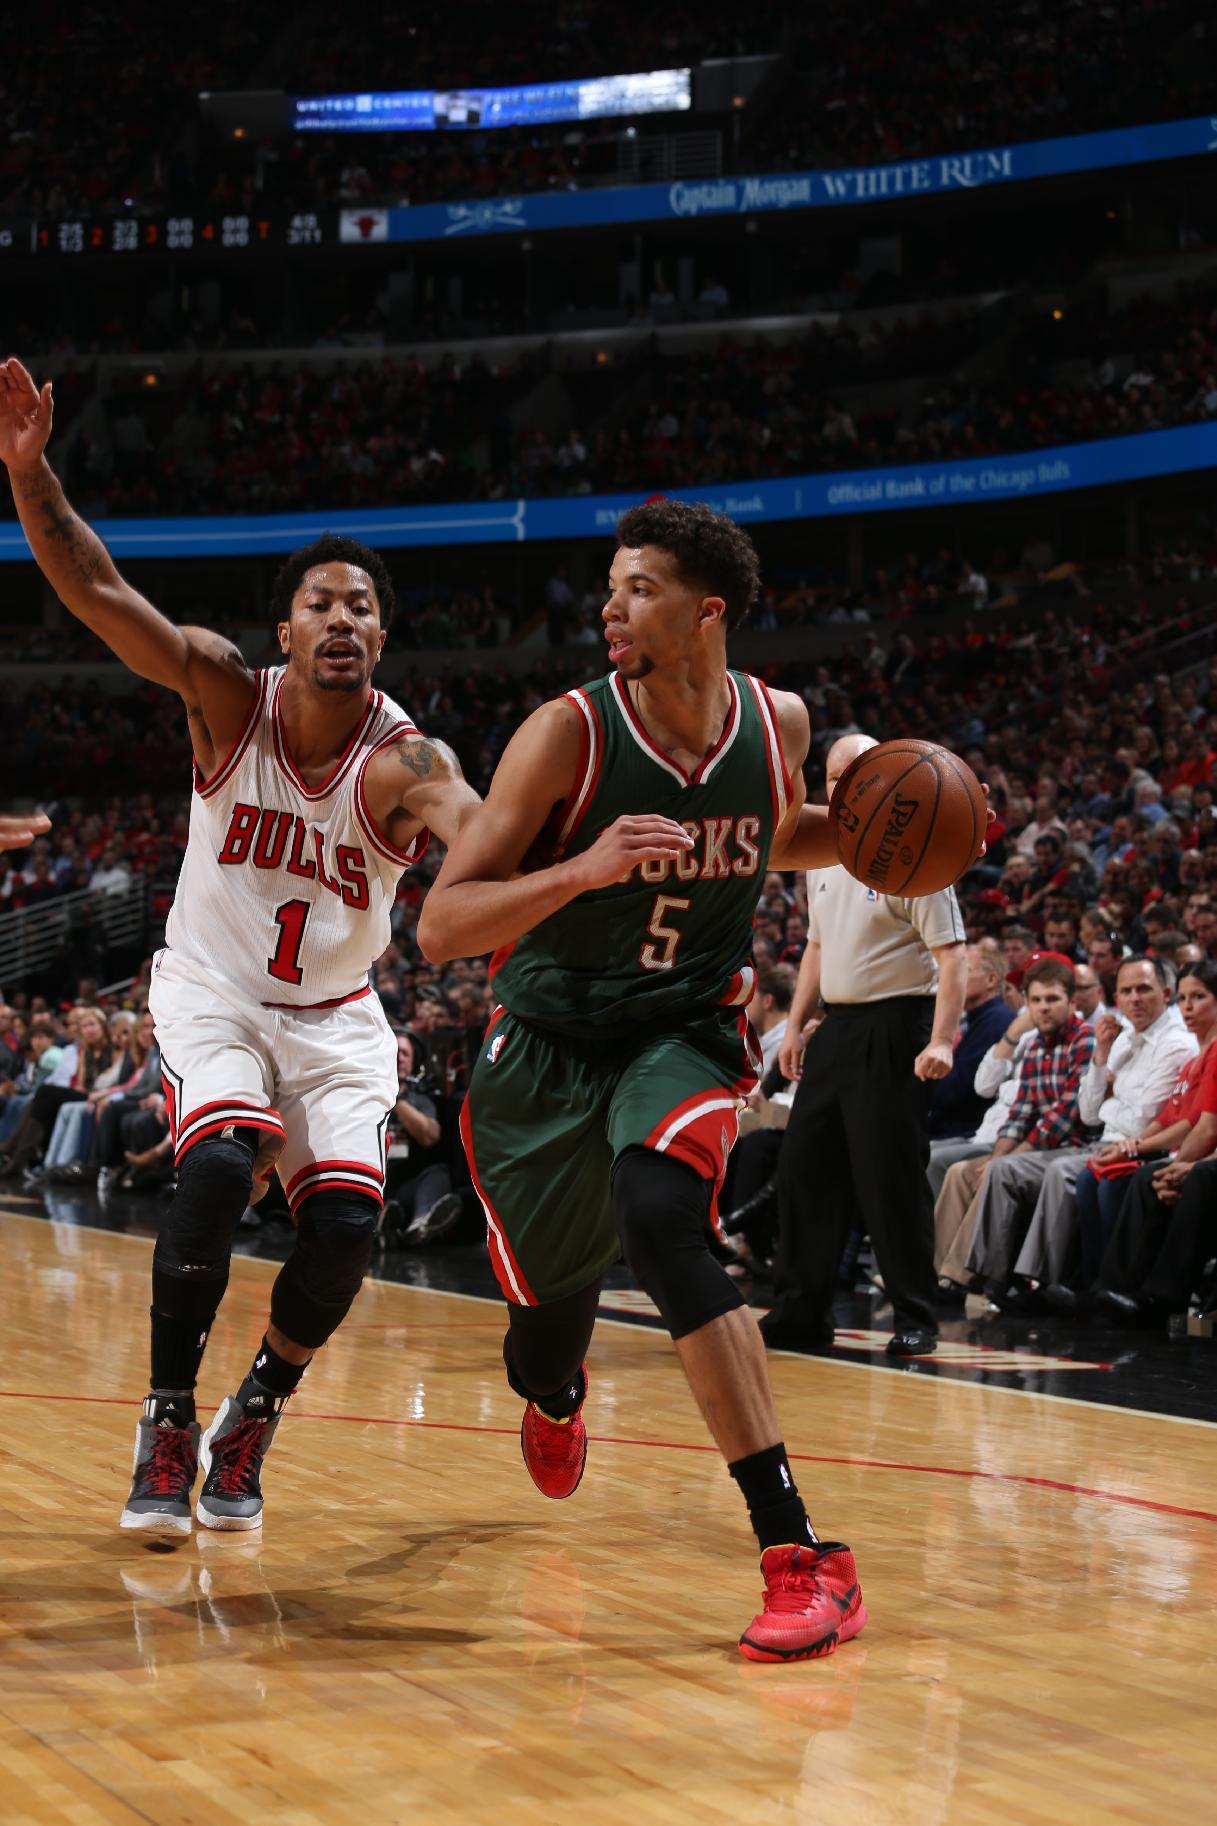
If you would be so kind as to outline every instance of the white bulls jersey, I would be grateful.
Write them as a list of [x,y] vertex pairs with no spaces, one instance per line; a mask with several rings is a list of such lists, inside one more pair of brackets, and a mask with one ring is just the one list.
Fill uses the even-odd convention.
[[424,830],[408,852],[398,849],[377,829],[367,805],[363,780],[372,754],[417,728],[398,706],[374,690],[361,722],[328,779],[318,789],[307,786],[290,754],[280,712],[285,667],[259,671],[254,705],[234,747],[205,781],[196,769],[187,851],[165,933],[173,958],[219,976],[256,1005],[303,1008],[333,1005],[367,993],[369,967],[391,941],[390,916],[399,877],[427,846]]

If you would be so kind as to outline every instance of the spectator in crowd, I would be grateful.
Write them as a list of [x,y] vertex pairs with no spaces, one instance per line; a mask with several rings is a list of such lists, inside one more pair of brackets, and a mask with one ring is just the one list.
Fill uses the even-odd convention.
[[63,1049],[58,1043],[55,1027],[49,1016],[41,1015],[30,1020],[25,1048],[17,1060],[7,1060],[7,1068],[12,1075],[0,1079],[0,1153],[5,1148],[36,1089],[51,1077],[62,1057]]
[[441,1150],[441,1130],[436,1103],[422,1091],[415,1070],[414,1040],[409,1032],[401,1031],[397,1035],[399,1095],[390,1119],[387,1154],[387,1197],[381,1222],[381,1237],[385,1247],[416,1247],[439,1240],[456,1226],[462,1211],[462,1199],[453,1193],[449,1168]]
[[1124,955],[1124,947],[1117,933],[1112,929],[1098,931],[1088,944],[1088,961],[1100,983],[1105,1004],[1111,1008],[1117,1005],[1116,987],[1119,967]]
[[742,1120],[740,1137],[730,1156],[718,1206],[724,1234],[741,1240],[733,1246],[754,1264],[768,1259],[777,1228],[778,1206],[776,1171],[783,1130],[769,1126],[750,1127],[749,1120],[763,1122],[770,1098],[787,1083],[781,1066],[781,1051],[786,1039],[796,973],[788,964],[768,964],[759,966],[755,990],[747,1012],[760,1041],[763,1058],[759,1084],[747,1099],[752,1118]]
[[1193,914],[1190,933],[1192,939],[1205,953],[1211,959],[1217,959],[1217,906],[1206,897],[1197,903]]
[[1029,926],[1019,923],[1009,923],[1002,930],[1002,944],[1007,966],[1007,981],[1012,983],[1015,989],[1021,990],[1024,973],[1038,944],[1036,935]]
[[788,1018],[796,977],[796,971],[788,964],[761,966],[757,972],[755,990],[746,1012],[760,1041],[763,1062],[760,1076],[763,1083],[777,1063],[780,1050],[786,1035]]
[[100,1077],[84,1103],[67,1105],[59,1112],[44,1161],[45,1178],[53,1184],[78,1185],[97,1180],[99,1194],[108,1194],[118,1176],[125,1149],[121,1118],[145,1102],[149,1109],[164,1101],[160,1094],[160,1061],[151,1013],[145,1008],[138,1017],[120,1011],[110,1018],[110,1038],[115,1055],[109,1070]]
[[[1077,1116],[1086,1128],[1100,1127],[1100,1144],[1130,1141],[1147,1129],[1173,1089],[1187,1060],[1198,1050],[1194,1037],[1169,1017],[1171,985],[1161,960],[1133,957],[1122,961],[1117,981],[1117,1006],[1128,1027],[1109,1015],[1093,1032],[1093,1050],[1077,1088]],[[1075,1181],[1088,1156],[1086,1148],[1061,1146],[1035,1159],[1017,1153],[985,1178],[970,1266],[989,1277],[991,1296],[1013,1309],[1034,1284],[1066,1282],[1076,1243]],[[1013,1265],[1013,1292],[1009,1277],[1013,1247],[1023,1233],[1029,1208],[1031,1220]]]
[[1183,1311],[1217,1250],[1217,1113],[1206,1107],[1171,1161],[1141,1167],[1129,1185],[1117,1224],[1100,1263],[1094,1309],[1102,1321],[1132,1330],[1159,1330],[1172,1314]]
[[955,1041],[950,1072],[932,1086],[928,1124],[933,1158],[935,1142],[971,1136],[986,1115],[987,1096],[975,1090],[976,1071],[983,1057],[1009,1026],[1009,1013],[1003,996],[1001,965],[993,954],[977,944],[968,945],[963,1019]]
[[962,571],[959,584],[959,593],[974,613],[986,609],[990,598],[990,586],[988,580],[969,558],[964,558],[962,566]]
[[[1034,816],[1021,832],[1017,842],[1018,851],[1029,858],[1034,857],[1036,870],[1041,873],[1050,865],[1056,866],[1069,832],[1057,809],[1057,789],[1054,781],[1047,779],[1041,782],[1034,804]],[[1046,836],[1056,839],[1050,850],[1039,850],[1040,840]]]
[[[955,1165],[989,1155],[1015,1093],[1018,1069],[1033,1028],[1026,1006],[1012,1020],[1003,998],[1006,1027],[978,1063],[974,1079],[975,1093],[985,1112],[972,1136],[932,1141],[927,1173],[932,1197],[937,1204],[948,1175]],[[936,1245],[936,1268],[941,1276]]]
[[1020,916],[1025,919],[1041,916],[1043,904],[1048,897],[1058,892],[1065,884],[1068,872],[1063,860],[1064,838],[1054,828],[1043,831],[1035,840],[1033,850],[1034,862],[1032,870],[1024,886],[1020,903]]
[[1102,986],[1092,966],[1086,963],[1076,963],[1074,967],[1075,984],[1073,1006],[1082,1019],[1093,1029],[1101,1017],[1108,1012],[1104,1002]]
[[947,1164],[935,1205],[935,1265],[941,1289],[958,1302],[977,1278],[973,1260],[983,1190],[1007,1158],[1029,1163],[1050,1151],[1082,1140],[1084,1133],[1077,1107],[1077,1089],[1094,1044],[1094,1035],[1073,1009],[1073,968],[1062,958],[1040,957],[1028,964],[1024,979],[1025,1005],[983,1061],[982,1084],[991,1085],[998,1098],[998,1120],[985,1122],[979,1147]]
[[[39,1086],[0,1160],[0,1178],[12,1178],[23,1171],[33,1173],[35,1159],[39,1157],[61,1108],[69,1102],[84,1102],[112,1063],[112,1049],[109,1036],[107,1015],[98,1007],[85,1007],[78,1011],[78,1043],[66,1053],[48,1080]],[[72,1067],[71,1081],[66,1085],[55,1082],[69,1060]]]
[[1043,950],[1066,957],[1071,963],[1077,963],[1078,937],[1077,921],[1071,913],[1054,912],[1045,914],[1043,929]]
[[112,896],[124,896],[129,892],[131,881],[130,867],[123,858],[117,844],[111,843],[104,848],[98,867],[94,870],[89,883],[91,889]]

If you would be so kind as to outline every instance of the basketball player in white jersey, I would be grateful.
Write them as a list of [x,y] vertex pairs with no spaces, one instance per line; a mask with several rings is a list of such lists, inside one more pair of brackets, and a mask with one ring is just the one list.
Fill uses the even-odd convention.
[[[387,946],[396,884],[433,832],[448,844],[478,803],[450,750],[421,736],[407,715],[370,684],[393,610],[392,584],[380,558],[358,542],[328,535],[286,560],[274,588],[283,666],[253,673],[234,644],[208,629],[174,626],[123,580],[98,536],[74,514],[43,454],[52,426],[51,384],[39,390],[19,362],[0,363],[0,459],[8,466],[16,507],[36,561],[63,603],[137,675],[177,691],[185,703],[196,767],[187,854],[150,989],[174,1137],[179,1184],[153,1255],[151,1386],[138,1427],[133,1482],[120,1525],[157,1534],[189,1533],[192,1490],[201,1461],[204,1477],[194,1513],[210,1529],[254,1529],[262,1520],[261,1464],[283,1407],[311,1357],[345,1318],[368,1266],[384,1185],[384,1129],[397,1094],[396,1045],[369,982],[369,967]],[[277,1168],[297,1224],[297,1243],[274,1283],[266,1335],[245,1380],[201,1436],[193,1396],[207,1338],[227,1283],[232,1236],[242,1212]]]

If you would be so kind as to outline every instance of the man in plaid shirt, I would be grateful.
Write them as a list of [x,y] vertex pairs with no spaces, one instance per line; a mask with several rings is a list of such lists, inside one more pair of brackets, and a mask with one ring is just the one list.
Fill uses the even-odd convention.
[[975,1200],[975,1218],[967,1269],[984,1278],[992,1290],[1004,1293],[1010,1278],[1015,1251],[1025,1231],[1043,1179],[1059,1150],[1081,1149],[1087,1135],[1079,1107],[1079,1091],[1095,1045],[1094,1031],[1072,1007],[1074,970],[1064,958],[1041,956],[1030,965],[1022,984],[1038,1030],[1022,1062],[1018,1087]]

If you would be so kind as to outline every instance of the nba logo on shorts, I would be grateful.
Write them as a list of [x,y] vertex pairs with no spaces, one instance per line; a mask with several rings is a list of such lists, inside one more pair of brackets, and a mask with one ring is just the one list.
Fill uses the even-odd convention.
[[506,1035],[499,1032],[492,1040],[486,1054],[487,1061],[493,1065],[499,1056],[505,1043]]

